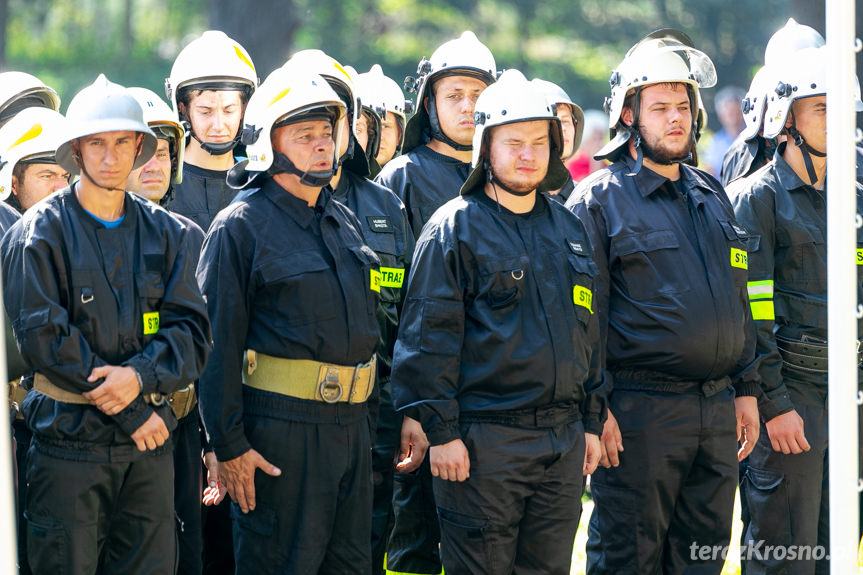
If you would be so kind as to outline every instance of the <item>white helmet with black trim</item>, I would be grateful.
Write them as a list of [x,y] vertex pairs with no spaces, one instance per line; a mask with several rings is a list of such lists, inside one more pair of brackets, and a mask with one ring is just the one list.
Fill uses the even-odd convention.
[[0,129],[0,200],[5,201],[11,194],[12,175],[16,165],[22,162],[29,163],[56,163],[55,155],[57,147],[64,141],[66,134],[65,117],[52,109],[41,107],[31,107],[21,111]]
[[[770,92],[764,119],[764,138],[774,138],[785,131],[801,150],[810,180],[813,184],[817,179],[810,155],[825,157],[826,151],[817,150],[808,144],[796,128],[792,105],[795,100],[816,96],[826,95],[827,87],[827,67],[825,63],[830,58],[825,45],[806,49],[787,54],[781,65],[777,64],[773,75],[774,87]],[[860,97],[859,80],[855,84],[855,93],[848,95],[854,98],[856,112],[863,111],[863,102]],[[790,116],[791,126],[785,127]]]
[[172,161],[172,182],[179,185],[182,181],[183,163],[185,137],[185,131],[179,120],[177,113],[173,110],[151,90],[139,87],[131,87],[127,90],[138,102],[142,108],[144,120],[159,139],[165,139],[169,141]]
[[[472,31],[465,31],[459,38],[446,42],[436,49],[429,60],[423,58],[418,65],[417,77],[405,77],[405,89],[409,92],[416,92],[415,113],[407,123],[403,148],[404,153],[425,144],[430,138],[438,139],[459,151],[468,151],[472,147],[459,144],[444,134],[440,126],[435,105],[434,92],[431,88],[436,81],[447,76],[465,76],[477,78],[490,86],[498,76],[495,60],[491,52],[476,36]],[[423,103],[428,96],[428,111]]]
[[475,127],[472,151],[472,170],[461,190],[462,194],[471,193],[488,181],[493,182],[511,193],[515,193],[500,182],[492,172],[488,156],[488,142],[491,129],[502,125],[548,119],[551,148],[547,174],[540,186],[549,189],[559,189],[565,182],[569,175],[560,157],[563,149],[563,139],[560,122],[555,112],[553,104],[549,103],[544,92],[537,88],[536,84],[528,81],[519,70],[509,69],[502,73],[497,82],[484,91],[477,100],[474,113]]
[[72,175],[78,175],[80,169],[73,151],[73,142],[85,136],[112,131],[133,131],[143,134],[143,143],[133,166],[133,170],[143,166],[153,155],[157,146],[156,137],[144,121],[142,108],[134,97],[124,87],[109,81],[104,74],[100,74],[94,83],[82,89],[70,102],[66,115],[66,136],[56,151],[56,162]]
[[[172,67],[170,75],[165,81],[165,93],[173,109],[180,114],[182,120],[188,122],[180,113],[178,102],[183,100],[183,92],[188,89],[203,90],[234,90],[244,92],[246,102],[254,92],[259,82],[256,69],[247,51],[237,42],[220,31],[209,30],[185,46],[177,56]],[[201,143],[201,148],[213,155],[222,155],[232,150],[239,142],[239,135],[229,142],[218,144],[200,142],[191,129],[186,130]]]
[[406,99],[400,86],[392,79],[384,75],[380,65],[374,64],[368,72],[358,75],[357,80],[361,100],[378,110],[382,119],[388,114],[393,114],[399,127],[400,138],[394,156],[401,154],[405,136],[406,114],[413,109],[413,102]]
[[576,104],[560,86],[552,82],[542,79],[536,78],[531,81],[540,91],[544,93],[549,104],[556,106],[567,105],[571,110],[575,131],[571,153],[564,160],[575,154],[579,147],[583,136],[584,126],[584,113],[582,108]]
[[757,71],[752,80],[749,88],[741,103],[741,109],[744,120],[743,138],[748,141],[760,135],[762,129],[764,116],[770,92],[775,88],[775,82],[771,74],[771,69],[764,65]]
[[[365,156],[370,168],[374,163],[377,174],[381,169],[374,160],[378,153],[381,139],[381,123],[386,112],[383,106],[374,102],[373,89],[352,66],[347,65],[345,68],[354,80],[354,89],[360,102],[363,115],[367,122],[367,142],[364,149]],[[357,137],[356,131],[353,136]]]
[[24,72],[11,71],[0,73],[0,127],[19,112],[29,107],[43,107],[59,112],[60,106],[60,99],[56,91],[34,76]]
[[[228,184],[235,188],[242,188],[248,185],[256,175],[265,172],[270,174],[289,173],[299,176],[306,186],[325,186],[330,180],[338,167],[336,162],[341,138],[348,136],[342,133],[342,119],[346,113],[346,105],[324,77],[308,71],[294,68],[280,68],[270,74],[253,96],[247,109],[242,137],[248,158],[238,163],[228,173]],[[333,125],[334,155],[333,169],[323,171],[304,171],[296,166],[284,155],[274,152],[271,141],[271,133],[276,127],[311,120],[327,120]]]
[[[646,86],[665,83],[681,83],[686,85],[690,98],[693,121],[691,133],[693,140],[692,149],[707,121],[707,116],[700,94],[700,88],[708,88],[716,85],[716,73],[713,63],[707,55],[693,47],[691,39],[685,33],[672,29],[662,29],[649,34],[630,49],[618,67],[613,71],[609,80],[612,95],[606,99],[605,108],[609,115],[609,126],[612,139],[593,157],[600,159],[617,160],[623,152],[624,146],[630,138],[634,138],[638,157],[633,173],[640,169],[642,156],[641,141],[638,129],[640,90]],[[627,126],[620,117],[627,96],[634,92],[633,125]],[[691,153],[673,162],[685,162],[693,160]]]

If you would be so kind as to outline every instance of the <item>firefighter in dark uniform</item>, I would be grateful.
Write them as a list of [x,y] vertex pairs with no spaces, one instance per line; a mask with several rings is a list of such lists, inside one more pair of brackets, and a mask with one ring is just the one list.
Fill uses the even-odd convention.
[[372,496],[369,416],[366,401],[374,388],[375,352],[380,336],[376,321],[380,261],[362,239],[360,223],[349,209],[335,200],[326,187],[332,177],[346,107],[321,76],[286,68],[272,73],[250,101],[245,133],[260,135],[246,147],[249,157],[231,171],[231,184],[249,186],[214,221],[202,251],[198,275],[214,327],[214,352],[200,383],[200,400],[205,425],[220,466],[220,475],[230,495],[237,573],[369,573],[371,562],[369,546]]
[[24,418],[34,437],[28,455],[26,516],[28,523],[28,556],[33,573],[171,573],[175,569],[176,553],[169,432],[176,427],[176,419],[164,397],[198,377],[209,351],[210,333],[205,305],[195,281],[187,228],[161,209],[123,191],[129,171],[147,161],[155,150],[155,137],[143,121],[141,107],[125,90],[101,76],[72,100],[67,113],[69,139],[56,150],[57,162],[70,173],[81,173],[80,181],[32,207],[0,242],[5,301],[22,355],[35,372],[33,388],[23,404]]
[[[581,144],[584,126],[584,113],[581,107],[574,103],[568,95],[560,86],[545,80],[536,78],[532,81],[538,90],[544,94],[549,104],[555,106],[556,114],[561,123],[564,144],[560,159],[565,163],[575,154]],[[571,175],[562,187],[556,190],[540,190],[548,193],[551,198],[565,204],[575,187]]]
[[231,202],[237,192],[226,184],[227,171],[235,164],[233,151],[240,141],[245,108],[258,83],[257,73],[250,57],[243,47],[220,31],[207,31],[190,43],[178,54],[166,83],[166,94],[174,110],[185,124],[189,138],[185,153],[182,182],[174,185],[173,196],[167,205],[171,211],[188,217],[206,231],[217,213]]
[[[50,108],[35,106],[22,110],[0,128],[0,201],[0,225],[0,238],[19,219],[20,213],[48,195],[68,186],[69,173],[55,162],[55,151],[65,138],[65,117]],[[26,556],[26,535],[27,527],[23,512],[26,495],[26,457],[31,437],[20,410],[28,390],[32,385],[32,373],[14,343],[15,339],[8,316],[4,313],[4,326],[6,330],[6,355],[11,420],[15,439],[17,503],[19,572],[23,575],[30,573]]]
[[[202,493],[202,467],[201,462],[202,442],[195,384],[191,384],[173,393],[167,398],[178,420],[178,425],[172,436],[174,447],[174,503],[178,521],[178,575],[201,575],[203,542],[201,505]],[[144,165],[131,172],[127,180],[127,190],[158,204],[170,193],[172,185],[181,181],[185,132],[176,115],[166,103],[150,90],[136,87],[128,89],[144,110],[144,120],[157,137],[157,148],[152,158]],[[189,254],[196,266],[204,238],[204,231],[191,220],[179,214],[171,214],[188,227],[191,240]]]
[[596,271],[590,257],[590,244],[582,224],[559,204],[536,192],[539,183],[560,187],[567,174],[559,155],[563,147],[560,123],[544,95],[517,70],[508,71],[477,100],[472,174],[461,189],[461,196],[445,204],[429,221],[417,243],[393,365],[393,387],[395,406],[420,422],[430,441],[429,457],[441,530],[441,554],[446,574],[569,573],[574,538],[579,518],[583,474],[590,473],[598,462],[605,401],[599,351],[599,322],[591,303]]
[[[741,478],[741,491],[750,511],[750,522],[743,543],[754,547],[762,539],[764,546],[822,546],[825,554],[786,561],[758,553],[742,554],[747,574],[776,573],[808,574],[829,572],[828,525],[827,311],[826,118],[826,52],[824,46],[795,52],[776,75],[777,97],[768,104],[764,127],[765,137],[787,136],[770,164],[746,179],[746,188],[732,198],[738,220],[758,240],[749,257],[749,296],[758,331],[759,372],[766,388],[772,389],[758,402],[762,417],[761,436],[750,457],[748,469]],[[863,213],[863,188],[858,182],[856,192],[858,213]],[[863,295],[863,283],[857,274],[858,297]],[[856,98],[857,111],[863,110],[863,102]]]
[[[416,112],[407,123],[402,155],[387,163],[375,180],[395,193],[405,205],[414,237],[419,237],[423,227],[437,209],[456,196],[469,174],[474,130],[473,115],[475,102],[481,92],[496,79],[497,71],[493,54],[469,30],[458,38],[447,42],[436,49],[429,60],[423,58],[418,67],[418,78],[406,78],[406,90],[417,92]],[[418,422],[403,417],[397,469],[394,479],[394,524],[387,550],[387,569],[398,573],[419,574],[438,574],[441,570],[438,547],[440,538],[433,496],[431,476],[427,462],[420,467],[427,441]]]
[[380,132],[369,131],[366,145],[356,139],[351,130],[356,102],[356,81],[352,74],[328,56],[319,51],[307,51],[309,59],[301,64],[312,71],[321,74],[338,94],[349,110],[343,121],[343,132],[350,135],[352,141],[342,138],[338,155],[343,160],[330,183],[334,198],[347,206],[358,218],[365,243],[374,250],[380,260],[380,303],[377,314],[381,337],[377,353],[378,395],[370,406],[376,413],[372,414],[376,432],[372,458],[374,497],[372,523],[372,573],[382,573],[392,514],[392,492],[394,462],[399,446],[401,418],[397,416],[392,404],[390,382],[393,349],[396,340],[402,304],[402,289],[405,284],[414,248],[414,240],[404,206],[395,194],[388,189],[367,179],[369,167],[364,161],[379,145]]
[[[369,71],[358,75],[357,80],[361,99],[364,105],[368,102],[371,106],[380,111],[380,140],[375,160],[378,166],[382,167],[394,158],[401,155],[405,135],[406,113],[413,111],[413,102],[406,100],[401,87],[392,79],[384,75],[380,65],[374,64]],[[369,177],[376,177],[376,173]]]
[[744,129],[726,153],[723,163],[720,180],[726,189],[730,183],[753,173],[772,160],[778,141],[773,138],[767,138],[762,134],[763,118],[767,104],[776,94],[775,69],[780,67],[789,54],[803,49],[825,45],[825,41],[821,34],[809,26],[799,24],[790,17],[786,24],[772,35],[765,49],[765,64],[754,76],[749,89],[741,105],[744,116],[745,125]]
[[[584,222],[590,232],[601,280],[596,299],[604,343],[606,376],[610,384],[609,413],[602,435],[603,461],[590,482],[595,503],[588,545],[588,573],[720,573],[725,558],[713,555],[707,561],[690,546],[728,546],[739,461],[751,450],[758,432],[756,399],[760,387],[755,366],[755,335],[746,293],[748,236],[735,222],[732,208],[716,179],[687,165],[703,120],[698,89],[715,84],[715,71],[709,57],[692,47],[688,36],[666,29],[647,36],[632,48],[612,76],[612,95],[609,103],[613,140],[595,156],[615,162],[581,182],[567,204]],[[735,440],[745,440],[738,452]]]

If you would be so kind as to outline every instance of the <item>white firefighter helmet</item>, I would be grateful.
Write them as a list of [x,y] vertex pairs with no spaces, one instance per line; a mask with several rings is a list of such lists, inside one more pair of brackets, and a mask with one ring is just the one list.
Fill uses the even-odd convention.
[[351,133],[355,133],[357,117],[361,108],[361,103],[355,85],[357,76],[350,70],[322,51],[317,49],[309,49],[297,52],[287,61],[283,67],[298,70],[302,70],[308,73],[317,74],[323,77],[343,100],[347,107],[347,111],[350,117],[350,125]]
[[165,81],[166,96],[174,110],[178,111],[178,93],[184,88],[194,86],[198,89],[219,90],[241,90],[246,92],[247,97],[251,96],[259,82],[257,72],[249,54],[240,44],[220,31],[209,30],[185,46],[176,57],[169,77]]
[[406,113],[409,107],[412,109],[412,101],[406,100],[400,86],[392,79],[384,75],[380,65],[374,64],[368,72],[358,75],[357,80],[361,99],[364,105],[368,102],[372,106],[378,110],[382,120],[385,118],[386,114],[393,114],[399,127],[400,138],[394,156],[400,155],[405,135]]
[[764,65],[756,73],[744,98],[741,103],[741,108],[745,125],[742,133],[745,140],[750,140],[759,135],[762,128],[764,115],[769,97],[776,85],[771,74],[771,69]]
[[707,55],[692,46],[692,42],[686,34],[673,29],[661,29],[648,35],[629,50],[620,65],[613,71],[609,80],[611,87],[611,97],[606,99],[606,110],[609,114],[609,124],[612,140],[594,156],[598,159],[604,158],[615,159],[619,154],[618,150],[626,143],[631,135],[629,129],[621,129],[621,114],[627,95],[634,89],[638,94],[639,88],[660,83],[682,83],[687,85],[692,100],[693,120],[692,137],[697,138],[702,127],[706,124],[707,116],[700,94],[700,88],[713,87],[716,83],[716,73],[713,63]]
[[[416,92],[415,114],[407,123],[403,148],[406,153],[426,143],[428,137],[438,138],[458,150],[467,150],[471,148],[457,144],[442,132],[438,122],[431,86],[439,79],[446,76],[466,76],[478,78],[490,86],[498,75],[495,60],[491,52],[476,36],[472,31],[464,31],[460,37],[446,42],[436,49],[429,60],[423,58],[418,65],[417,78],[409,77],[405,78],[405,89],[409,92]],[[426,97],[429,97],[428,111],[423,103]]]
[[156,147],[156,137],[144,121],[142,108],[137,101],[124,87],[109,81],[103,73],[93,83],[79,91],[69,104],[66,115],[67,132],[63,142],[56,151],[56,162],[73,176],[79,174],[79,167],[73,156],[72,143],[82,137],[99,133],[117,131],[134,131],[144,134],[143,144],[132,169],[142,167],[154,154]]
[[[372,94],[373,90],[362,78],[352,66],[346,65],[345,69],[354,80],[354,87],[358,100],[360,101],[363,113],[367,120],[367,142],[364,150],[369,166],[374,162],[379,150],[381,138],[381,123],[386,112],[384,108],[379,104],[373,103],[375,99]],[[380,171],[379,165],[376,171]]]
[[572,151],[567,158],[575,154],[579,147],[582,139],[584,128],[584,113],[582,108],[576,104],[560,86],[552,82],[542,79],[536,78],[531,81],[541,92],[545,94],[547,101],[555,106],[559,106],[562,104],[568,105],[571,109],[575,132],[573,139],[573,146]]
[[765,49],[765,66],[782,66],[788,55],[807,48],[815,48],[825,45],[825,40],[821,34],[809,26],[800,24],[790,17],[786,24],[772,35]]
[[[768,94],[769,98],[765,114],[764,127],[764,137],[774,138],[783,132],[793,101],[799,99],[827,94],[827,68],[824,63],[829,59],[825,46],[813,48],[807,48],[794,53],[785,59],[782,66],[777,69],[773,78],[773,88]],[[855,105],[857,111],[863,110],[863,104],[860,100],[859,82],[856,86]]]
[[301,179],[309,174],[313,178],[325,179],[321,186],[326,183],[335,171],[335,164],[329,175],[320,175],[302,171],[292,164],[285,170],[284,161],[291,162],[282,156],[276,159],[271,140],[271,131],[279,125],[315,119],[326,119],[333,123],[334,156],[338,155],[339,144],[343,136],[341,119],[346,115],[346,105],[324,77],[318,74],[289,68],[281,68],[271,73],[250,100],[245,117],[245,126],[242,136],[248,158],[235,165],[228,174],[228,182],[232,187],[241,188],[248,184],[258,173],[270,171],[274,164],[279,170],[302,174]]
[[66,133],[64,116],[52,109],[41,107],[31,107],[21,111],[0,129],[0,200],[5,200],[10,196],[13,171],[19,162],[46,163],[56,163],[55,156],[57,147],[64,141]]
[[16,71],[0,73],[0,125],[7,121],[19,111],[28,107],[44,107],[56,111],[60,110],[60,99],[56,91],[31,74]]
[[173,110],[151,90],[139,87],[132,87],[127,90],[138,102],[142,108],[144,120],[159,139],[167,139],[171,144],[172,166],[172,178],[174,184],[182,183],[183,159],[185,144],[185,131],[178,118],[178,114]]
[[549,189],[558,189],[565,183],[568,173],[560,157],[563,147],[563,141],[560,121],[555,112],[553,104],[548,102],[545,94],[533,83],[528,81],[520,71],[510,68],[502,74],[497,82],[484,91],[477,100],[474,115],[476,128],[473,136],[472,171],[462,188],[462,193],[469,193],[481,185],[489,175],[487,171],[487,144],[491,128],[508,124],[548,119],[551,144],[548,172],[542,184]]

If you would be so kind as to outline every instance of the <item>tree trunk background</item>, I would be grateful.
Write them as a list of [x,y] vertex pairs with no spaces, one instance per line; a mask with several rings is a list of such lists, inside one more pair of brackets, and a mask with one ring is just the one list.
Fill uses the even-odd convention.
[[209,0],[209,24],[211,29],[221,30],[238,42],[250,53],[261,82],[273,70],[281,66],[288,58],[293,47],[294,36],[299,24],[300,18],[294,0],[257,0],[253,3],[241,2],[234,0]]

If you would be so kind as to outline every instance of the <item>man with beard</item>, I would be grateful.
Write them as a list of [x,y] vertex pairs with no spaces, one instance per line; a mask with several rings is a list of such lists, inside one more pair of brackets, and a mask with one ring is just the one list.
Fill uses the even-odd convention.
[[543,94],[517,70],[510,70],[479,97],[476,106],[477,129],[473,141],[473,170],[458,196],[436,211],[418,239],[392,371],[395,407],[420,422],[431,443],[429,458],[441,531],[441,557],[447,574],[569,573],[575,532],[579,521],[582,478],[597,466],[605,403],[599,345],[599,321],[591,302],[597,274],[585,228],[559,203],[536,191],[541,184],[558,189],[569,175],[560,158],[564,143],[559,121]]
[[[729,545],[738,461],[753,448],[759,430],[755,396],[760,392],[755,367],[755,336],[746,289],[748,236],[735,222],[732,208],[716,179],[688,165],[702,121],[699,88],[715,84],[714,64],[683,33],[660,29],[633,46],[612,76],[610,120],[615,135],[597,155],[615,162],[581,182],[567,204],[583,220],[590,233],[600,280],[595,301],[602,328],[606,374],[610,391],[609,413],[602,436],[603,459],[591,482],[595,503],[588,545],[588,574],[720,572],[725,559],[714,555],[707,560],[691,551],[691,545],[723,547]],[[745,440],[737,455],[736,440]]]

